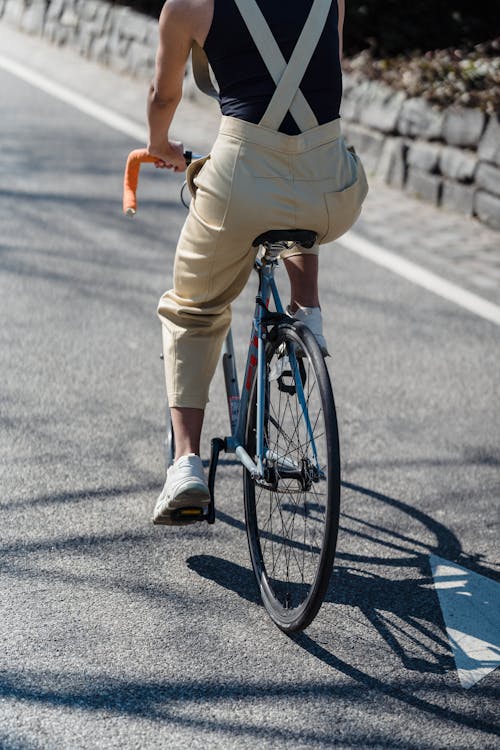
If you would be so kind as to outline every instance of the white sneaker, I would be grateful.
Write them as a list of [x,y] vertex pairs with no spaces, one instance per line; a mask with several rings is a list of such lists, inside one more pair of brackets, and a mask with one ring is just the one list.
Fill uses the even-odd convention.
[[[209,489],[205,480],[202,462],[199,456],[193,454],[189,454],[178,459],[168,470],[165,484],[156,504],[153,514],[153,524],[180,525],[202,519],[201,511],[208,506],[210,499]],[[187,510],[183,513],[178,509],[192,509],[192,513]]]
[[329,356],[325,338],[323,334],[323,327],[321,309],[318,307],[299,307],[293,314],[288,306],[286,310],[287,315],[296,319],[308,327],[315,337],[324,357]]

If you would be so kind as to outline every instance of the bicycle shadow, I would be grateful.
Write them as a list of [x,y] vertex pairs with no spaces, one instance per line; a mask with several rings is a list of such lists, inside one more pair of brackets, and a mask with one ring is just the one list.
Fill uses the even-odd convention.
[[[402,665],[407,669],[424,673],[442,674],[454,668],[453,656],[439,653],[447,647],[446,635],[436,635],[435,628],[443,629],[434,591],[427,587],[432,582],[430,571],[427,577],[417,583],[413,580],[393,580],[347,567],[337,567],[332,577],[332,581],[324,601],[331,604],[352,606],[362,613],[399,658]],[[252,571],[238,564],[210,555],[195,555],[187,560],[189,568],[205,578],[214,582],[253,604],[260,604],[260,598]],[[413,656],[405,649],[402,640],[398,638],[398,632],[408,640],[408,634],[392,620],[402,620],[408,629],[416,630],[420,637],[420,648],[424,639],[432,641],[436,649],[430,651],[427,659]],[[333,657],[323,648],[319,648],[311,638],[301,634],[293,637],[303,648],[326,663]],[[414,635],[410,640],[415,643]]]
[[[352,544],[347,551],[342,549],[336,554],[335,570],[324,602],[354,608],[377,632],[404,668],[422,674],[443,674],[454,669],[454,660],[450,651],[428,559],[433,554],[459,563],[480,574],[496,577],[496,573],[487,568],[476,558],[465,556],[457,538],[450,529],[422,511],[399,500],[359,485],[343,482],[344,488],[377,501],[412,518],[432,533],[435,543],[427,544],[409,535],[346,512],[341,514],[341,532],[361,541],[359,552]],[[254,604],[261,601],[251,569],[212,555],[195,555],[187,560],[190,569]],[[293,637],[301,647],[328,665],[339,660],[304,633]],[[218,518],[243,532],[245,524],[218,510]],[[372,554],[370,545],[387,553]],[[394,575],[388,575],[386,570],[394,570]]]

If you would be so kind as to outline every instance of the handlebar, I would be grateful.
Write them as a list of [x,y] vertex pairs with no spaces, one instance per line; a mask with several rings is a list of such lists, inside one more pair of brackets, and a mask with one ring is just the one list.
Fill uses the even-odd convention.
[[[124,174],[123,191],[123,211],[128,216],[134,216],[137,209],[137,200],[136,195],[138,183],[140,167],[142,163],[157,163],[159,159],[150,155],[146,149],[135,149],[128,156]],[[201,157],[191,151],[185,151],[184,155],[187,167],[193,160]]]

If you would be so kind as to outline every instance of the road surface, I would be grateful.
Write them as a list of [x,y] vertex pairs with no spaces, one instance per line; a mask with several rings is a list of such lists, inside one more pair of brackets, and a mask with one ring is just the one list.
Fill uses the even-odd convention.
[[[499,580],[498,529],[500,407],[499,396],[500,327],[353,253],[338,243],[321,252],[321,287],[343,451],[343,514],[336,567],[325,605],[307,633],[288,639],[273,626],[257,600],[244,533],[241,470],[230,458],[222,461],[218,476],[216,525],[177,529],[151,526],[151,511],[164,479],[163,451],[165,403],[156,301],[170,283],[176,238],[185,214],[179,202],[180,177],[143,169],[137,219],[127,222],[119,210],[124,156],[138,143],[0,68],[2,151],[0,155],[1,436],[0,557],[0,745],[4,750],[54,748],[427,748],[498,748],[498,671],[493,671],[467,691],[461,686],[431,571],[431,554],[495,581]],[[247,342],[254,289],[252,282],[234,309],[234,334],[241,359]],[[226,433],[226,418],[220,376],[212,389],[204,447],[211,435]]]

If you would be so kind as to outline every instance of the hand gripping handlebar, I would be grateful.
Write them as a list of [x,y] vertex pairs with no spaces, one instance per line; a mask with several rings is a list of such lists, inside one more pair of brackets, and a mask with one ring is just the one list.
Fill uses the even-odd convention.
[[[137,209],[137,200],[136,195],[138,183],[140,167],[142,163],[155,163],[161,161],[156,157],[151,156],[146,149],[135,149],[128,156],[124,174],[123,191],[123,210],[126,215],[130,216],[134,216]],[[199,158],[190,151],[185,151],[184,156],[188,166],[194,158]]]

